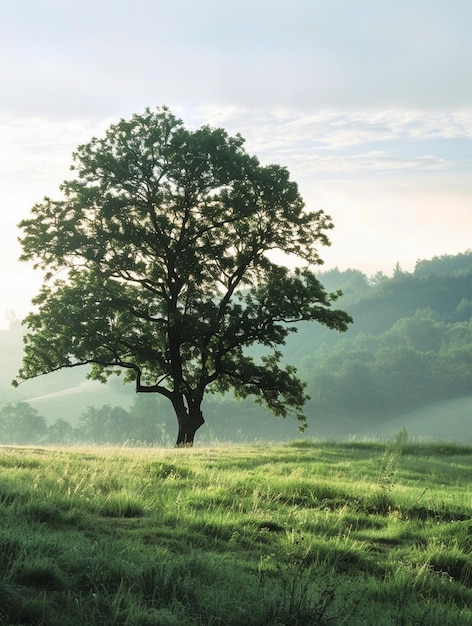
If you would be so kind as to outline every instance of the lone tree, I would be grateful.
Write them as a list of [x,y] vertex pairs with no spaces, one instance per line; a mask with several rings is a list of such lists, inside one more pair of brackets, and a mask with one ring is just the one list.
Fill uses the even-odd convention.
[[[325,213],[305,211],[296,183],[292,182],[286,169],[277,165],[263,166],[243,149],[243,137],[205,126],[190,131],[165,107],[145,112],[111,126],[103,138],[94,138],[73,153],[72,178],[61,185],[62,200],[45,199],[32,208],[32,217],[21,222],[22,261],[34,261],[35,267],[46,271],[43,287],[33,300],[36,310],[27,316],[23,366],[13,384],[57,370],[90,364],[88,377],[105,382],[110,375],[125,371],[125,381],[135,381],[137,392],[162,394],[171,402],[178,421],[177,445],[192,445],[196,431],[203,424],[202,401],[206,392],[226,392],[232,388],[238,397],[252,396],[278,416],[298,418],[301,429],[307,425],[301,409],[307,398],[304,384],[291,366],[282,367],[279,347],[300,320],[312,320],[343,332],[351,320],[345,312],[330,307],[339,294],[328,294],[314,275],[314,268],[321,263],[316,245],[330,245],[326,233],[333,225]],[[298,266],[291,270],[273,260],[275,250],[298,260]],[[247,353],[254,344],[263,346],[258,357]]]

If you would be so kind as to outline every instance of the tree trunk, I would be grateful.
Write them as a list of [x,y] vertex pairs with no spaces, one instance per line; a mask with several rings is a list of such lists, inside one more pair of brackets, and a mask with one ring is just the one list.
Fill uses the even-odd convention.
[[190,413],[185,410],[177,414],[178,424],[178,434],[176,443],[176,447],[192,447],[194,442],[195,433],[204,423],[204,419],[201,411],[195,411]]

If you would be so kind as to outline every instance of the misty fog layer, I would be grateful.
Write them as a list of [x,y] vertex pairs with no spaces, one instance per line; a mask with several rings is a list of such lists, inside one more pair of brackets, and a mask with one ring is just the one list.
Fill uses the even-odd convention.
[[[321,282],[331,291],[342,289],[344,295],[337,303],[355,319],[348,333],[338,334],[315,324],[300,324],[298,332],[290,337],[284,349],[285,361],[297,367],[311,398],[304,409],[309,421],[308,431],[301,436],[295,422],[277,419],[248,400],[237,401],[231,396],[209,396],[205,403],[206,428],[201,441],[251,441],[269,437],[274,441],[308,437],[345,437],[351,435],[387,435],[405,427],[410,434],[437,439],[472,441],[469,418],[472,401],[472,251],[454,256],[445,256],[418,262],[413,273],[404,272],[398,266],[391,278],[381,273],[369,277],[357,270],[332,270],[321,275]],[[9,386],[21,362],[22,346],[22,326],[12,317],[10,330],[0,332],[0,443],[137,443],[167,445],[174,435],[174,418],[165,401],[157,397],[135,395],[133,385],[124,385],[118,377],[107,385],[85,380],[87,371],[82,368],[67,370],[26,382],[15,390]]]

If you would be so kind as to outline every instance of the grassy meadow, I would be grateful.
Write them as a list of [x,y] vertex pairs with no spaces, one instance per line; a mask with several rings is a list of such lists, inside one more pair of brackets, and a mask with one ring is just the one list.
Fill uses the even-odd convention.
[[391,442],[354,441],[337,443],[299,441],[288,444],[169,449],[0,447],[0,625],[90,626],[94,625],[161,626],[366,625],[472,625],[472,448],[457,445],[409,442],[404,430]]

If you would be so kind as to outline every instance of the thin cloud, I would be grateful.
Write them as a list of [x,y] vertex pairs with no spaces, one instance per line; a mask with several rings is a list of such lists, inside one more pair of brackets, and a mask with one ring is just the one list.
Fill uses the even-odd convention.
[[340,155],[314,155],[295,153],[286,156],[285,162],[292,171],[304,177],[315,176],[329,179],[335,177],[350,175],[360,175],[364,178],[375,175],[394,175],[400,173],[407,173],[413,176],[413,173],[437,171],[447,171],[452,169],[454,165],[451,161],[430,155],[421,155],[414,159],[398,158],[393,154],[380,151],[371,151],[350,156]]
[[[247,141],[247,149],[260,157],[263,162],[277,162],[294,170],[294,176],[346,174],[393,173],[403,171],[451,170],[456,162],[463,161],[462,154],[442,154],[440,145],[436,153],[431,151],[430,140],[469,140],[472,136],[472,110],[440,113],[429,116],[423,111],[344,113],[326,111],[310,115],[294,114],[285,111],[271,112],[234,107],[202,107],[189,113],[186,109],[177,112],[189,126],[197,126],[205,123],[225,128],[231,133],[240,132]],[[93,135],[101,135],[112,120],[108,119],[92,123],[85,120],[57,121],[29,118],[18,121],[4,115],[0,120],[0,135],[2,139],[0,150],[1,183],[11,188],[22,178],[21,184],[31,186],[42,181],[49,188],[53,182],[56,188],[68,174],[72,153],[79,144],[89,141]]]
[[241,134],[260,144],[263,148],[271,149],[297,142],[309,142],[320,147],[334,149],[342,149],[369,143],[408,139],[424,140],[433,138],[440,139],[472,139],[472,108],[455,111],[445,111],[431,112],[427,110],[392,111],[384,110],[357,112],[320,111],[311,114],[257,110],[233,107],[202,107],[194,117],[213,125],[240,129]]

